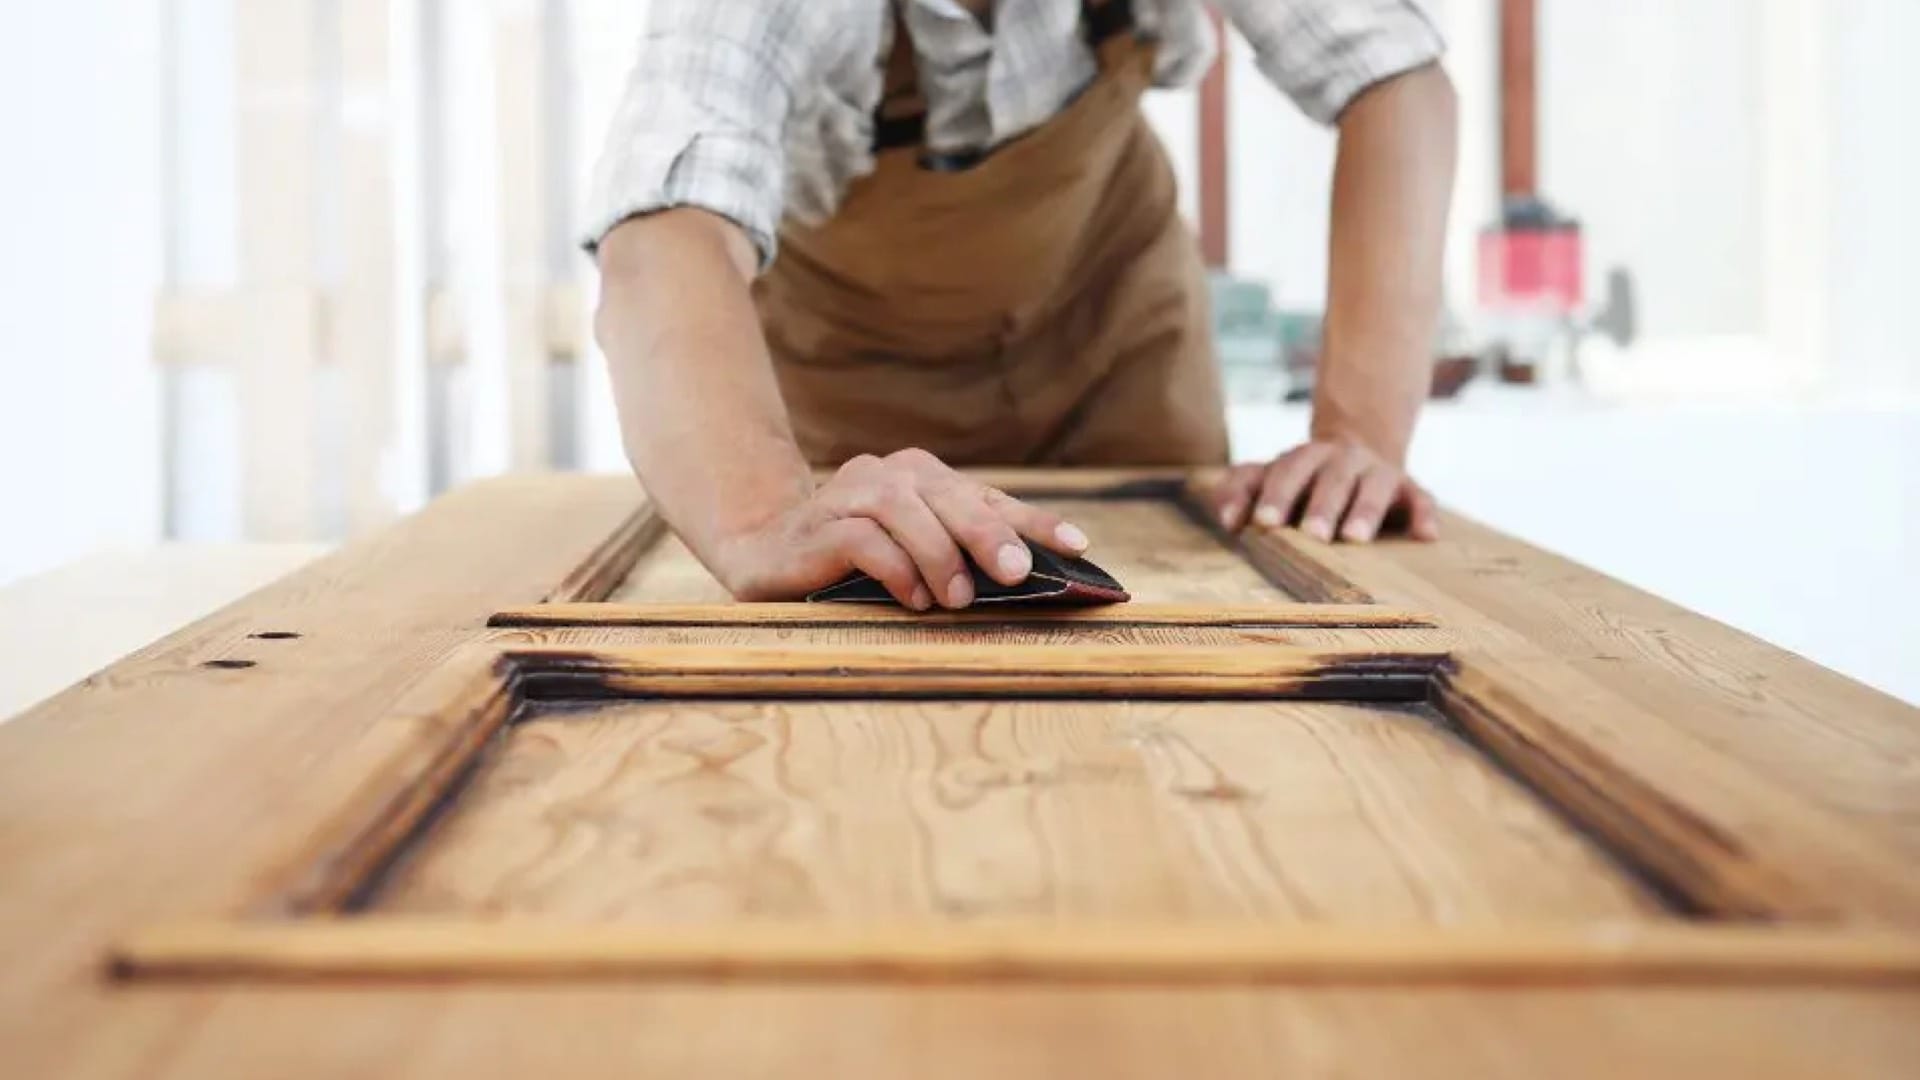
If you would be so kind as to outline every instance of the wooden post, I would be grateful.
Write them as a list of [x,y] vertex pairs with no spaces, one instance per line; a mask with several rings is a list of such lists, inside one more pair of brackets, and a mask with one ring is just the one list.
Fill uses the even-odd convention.
[[1835,81],[1830,70],[1833,27],[1847,9],[1787,0],[1766,0],[1763,9],[1764,107],[1761,114],[1764,325],[1770,346],[1803,383],[1818,378],[1822,364],[1845,361],[1835,350],[1833,304],[1837,279],[1828,273],[1832,260],[1834,157],[1830,152],[1809,152],[1832,138]]
[[418,64],[420,153],[418,177],[423,290],[424,422],[426,489],[430,498],[446,492],[462,478],[461,441],[457,436],[456,390],[467,360],[467,340],[452,282],[453,258],[447,207],[452,174],[452,127],[448,104],[454,97],[448,87],[449,22],[446,0],[419,0]]
[[183,65],[182,22],[184,17],[179,0],[163,0],[160,7],[161,129],[160,205],[162,218],[162,270],[151,333],[152,359],[158,366],[161,389],[160,448],[162,486],[161,499],[161,538],[172,541],[183,534],[182,511],[181,443],[188,424],[180,385],[179,358],[169,353],[177,335],[169,324],[172,313],[170,302],[184,279],[182,232],[184,178],[182,174],[183,110],[180,78]]
[[340,106],[342,213],[345,276],[340,285],[337,330],[331,342],[345,395],[343,440],[347,526],[355,532],[390,521],[396,510],[382,488],[382,462],[394,445],[396,352],[394,191],[391,128],[394,105],[390,49],[391,0],[339,0],[342,73]]
[[1230,256],[1230,219],[1228,169],[1226,138],[1228,94],[1229,43],[1224,21],[1217,10],[1208,8],[1219,45],[1219,54],[1199,87],[1199,174],[1200,178],[1199,225],[1201,249],[1207,266],[1212,269],[1226,269]]
[[1503,197],[1533,196],[1537,191],[1535,46],[1536,42],[1536,0],[1502,0],[1500,15],[1501,172]]
[[550,5],[544,0],[505,0],[499,5],[495,27],[496,119],[499,141],[499,194],[510,466],[517,470],[546,468],[554,464],[553,379],[548,333],[549,229],[550,175],[545,160],[549,147],[546,131],[550,121],[544,59],[551,39],[545,25]]

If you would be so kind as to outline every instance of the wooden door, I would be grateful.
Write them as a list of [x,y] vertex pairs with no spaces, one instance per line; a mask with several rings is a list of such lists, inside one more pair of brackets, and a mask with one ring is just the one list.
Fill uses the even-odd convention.
[[[273,597],[259,598],[0,734],[0,747],[73,765],[95,737],[145,720],[184,724],[212,745],[147,752],[154,773],[122,794],[155,812],[147,849],[91,869],[169,883],[88,923],[109,993],[74,998],[71,1012],[135,1032],[128,1005],[168,1001],[184,980],[257,1017],[262,983],[326,987],[327,999],[285,998],[269,1046],[308,1048],[302,1017],[390,1032],[410,1014],[485,1043],[490,1015],[539,1018],[572,1034],[525,1038],[526,1060],[623,1073],[638,1060],[709,1075],[828,1054],[834,1075],[1054,1073],[1065,1059],[1103,1075],[1187,1068],[1265,1076],[1284,1063],[1537,1075],[1604,1048],[1638,1073],[1670,1061],[1888,1074],[1913,1060],[1920,951],[1915,795],[1900,763],[1920,745],[1911,709],[1457,518],[1444,544],[1327,548],[1290,532],[1222,538],[1189,511],[1185,477],[1025,472],[994,479],[1078,521],[1137,602],[1104,609],[916,614],[858,606],[732,604],[654,516],[613,481],[523,480],[463,494]],[[240,1020],[214,1018],[163,1051],[188,1064],[232,1051]],[[1838,1057],[1819,1033],[1774,1021],[1814,1013],[1854,1040]],[[672,1019],[614,1050],[628,1005]],[[419,1058],[420,1076],[476,1067],[473,1057],[443,1049]],[[239,806],[251,795],[258,820],[208,824],[208,805]],[[730,1039],[740,1008],[778,1037]],[[191,886],[157,869],[167,851],[199,872]]]

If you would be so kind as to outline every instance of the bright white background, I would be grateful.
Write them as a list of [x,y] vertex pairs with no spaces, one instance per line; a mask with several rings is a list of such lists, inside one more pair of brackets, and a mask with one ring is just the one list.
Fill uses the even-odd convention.
[[[1587,393],[1477,393],[1430,410],[1415,450],[1415,468],[1449,503],[1512,531],[1920,702],[1920,640],[1909,620],[1920,607],[1920,366],[1913,325],[1920,285],[1910,257],[1920,246],[1920,78],[1909,52],[1920,36],[1920,4],[1910,0],[1540,0],[1541,173],[1547,195],[1586,224],[1592,277],[1622,264],[1640,285],[1645,340],[1628,355],[1593,355],[1596,388]],[[147,353],[151,303],[162,272],[161,25],[157,0],[69,0],[9,5],[0,45],[0,214],[0,583],[103,549],[160,539],[162,477],[157,379]],[[1323,291],[1330,137],[1292,112],[1235,49],[1231,120],[1234,270],[1267,281],[1286,306],[1316,307]],[[188,12],[186,103],[204,103],[178,171],[190,188],[183,240],[192,276],[214,281],[232,273],[230,73],[230,8],[219,0],[178,0]],[[1472,233],[1494,212],[1492,0],[1440,3],[1466,117],[1448,291],[1458,304],[1470,299]],[[583,174],[640,4],[581,0],[579,36],[591,46],[582,81]],[[216,424],[196,433],[192,539],[235,539],[233,434]],[[1271,452],[1305,428],[1302,411],[1249,402],[1234,410],[1235,445],[1243,455]],[[1193,173],[1192,96],[1164,94],[1149,105],[1186,179]],[[587,382],[587,464],[615,469],[621,462],[597,376]],[[515,0],[458,0],[462,12]],[[484,48],[458,62],[485,66]]]

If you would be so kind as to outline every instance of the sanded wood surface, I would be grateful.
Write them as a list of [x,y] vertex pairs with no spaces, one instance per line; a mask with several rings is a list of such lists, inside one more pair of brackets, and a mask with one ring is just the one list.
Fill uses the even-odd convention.
[[1920,868],[1900,850],[1850,825],[1826,809],[1756,775],[1739,763],[1709,761],[1690,738],[1616,693],[1552,660],[1505,660],[1469,652],[1437,682],[1435,701],[1476,742],[1700,911],[1724,918],[1875,923],[1920,927]]
[[[1324,545],[1292,529],[1272,535],[1271,541],[1327,567],[1384,603],[1431,613],[1463,645],[1505,659],[1552,658],[1586,681],[1606,688],[1685,737],[1685,769],[1705,773],[1732,763],[1831,811],[1841,820],[1903,850],[1920,866],[1920,710],[1810,661],[1457,515],[1445,514],[1440,544]],[[1863,583],[1862,603],[1871,602],[1871,583]]]
[[1185,513],[1172,499],[1043,499],[1040,504],[1080,526],[1094,542],[1087,556],[1114,575],[1141,602],[1224,604],[1232,605],[1284,601],[1292,598]]
[[[184,985],[112,984],[103,970],[112,946],[144,928],[204,923],[286,874],[377,769],[398,760],[431,721],[395,723],[395,705],[435,664],[465,644],[639,646],[650,641],[800,643],[954,640],[948,630],[655,627],[486,630],[488,615],[548,598],[589,599],[607,577],[580,569],[632,518],[639,498],[630,480],[528,477],[467,490],[129,658],[0,730],[0,1036],[9,1075],[41,1077],[773,1075],[805,1070],[829,1076],[1264,1076],[1301,1074],[1513,1076],[1907,1076],[1920,1056],[1920,993],[1819,986],[1819,978],[1756,990],[1734,976],[1680,988],[1403,985],[1364,987],[871,984],[704,986],[683,981],[482,985],[440,981],[260,987],[211,979]],[[1561,664],[1606,693],[1549,716],[1679,805],[1708,810],[1723,851],[1805,871],[1760,890],[1790,897],[1816,886],[1851,903],[1898,903],[1872,852],[1914,851],[1914,712],[1798,658],[1455,518],[1441,544],[1327,548],[1287,533],[1275,540],[1315,559],[1317,599],[1342,582],[1384,603],[1435,615],[1438,630],[1174,627],[1084,631],[1084,645],[1172,632],[1298,645],[1317,635],[1457,635],[1463,658],[1497,658],[1553,693]],[[1364,807],[1407,829],[1401,786],[1367,787],[1339,815],[1345,829]],[[1464,888],[1435,862],[1397,855],[1433,896]],[[1071,629],[994,630],[999,643],[1073,640]],[[1874,932],[1789,919],[1787,932]],[[1256,743],[1231,757],[1285,767]],[[1792,805],[1819,807],[1820,816],[1779,827]],[[1841,870],[1811,847],[1840,836]],[[1296,822],[1285,842],[1308,843],[1318,822]],[[1424,859],[1486,859],[1493,846]],[[1500,835],[1506,819],[1494,812],[1475,824]],[[1516,805],[1544,813],[1539,791]],[[1504,775],[1480,763],[1460,775]]]
[[[253,889],[295,840],[325,823],[394,749],[386,712],[410,683],[478,632],[496,607],[539,600],[631,515],[640,496],[632,483],[573,477],[530,477],[491,481],[456,493],[403,524],[341,550],[148,647],[0,727],[0,952],[9,958],[0,986],[0,1037],[15,1076],[61,1076],[95,1056],[84,1049],[131,1050],[159,1032],[194,1023],[202,1009],[184,1000],[145,999],[129,1008],[93,980],[105,942],[163,911],[214,915]],[[152,1075],[136,1055],[100,1066],[109,1075]]]
[[654,923],[759,918],[841,922],[1012,918],[1190,921],[1254,915],[1280,921],[1434,923],[1655,917],[1659,906],[1572,830],[1444,730],[1430,709],[1290,702],[599,702],[541,709],[509,730],[436,830],[368,903],[373,911]]
[[583,601],[600,601],[620,586],[643,555],[665,539],[671,538],[664,521],[649,503],[634,513],[554,588],[535,607],[549,606],[559,608]]
[[[1080,526],[1093,541],[1087,557],[1118,579],[1138,602],[1187,605],[1244,605],[1286,602],[1291,595],[1270,582],[1256,567],[1189,517],[1174,498],[1087,498],[1043,497],[1032,500]],[[719,603],[731,599],[680,540],[668,533],[644,552],[624,582],[605,599],[618,603]]]
[[727,603],[733,597],[705,568],[677,535],[667,532],[645,548],[628,574],[604,599],[617,603],[626,602]]

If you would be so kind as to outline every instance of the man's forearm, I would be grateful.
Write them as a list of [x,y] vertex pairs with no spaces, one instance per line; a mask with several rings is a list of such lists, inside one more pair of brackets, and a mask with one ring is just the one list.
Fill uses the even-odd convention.
[[1331,215],[1328,311],[1316,387],[1312,432],[1316,439],[1358,441],[1397,464],[1403,464],[1420,407],[1429,392],[1432,341],[1441,301],[1442,251],[1454,170],[1457,111],[1452,85],[1438,66],[1428,66],[1375,85],[1350,104],[1340,118]]
[[670,523],[710,568],[717,545],[727,537],[752,528],[805,498],[812,484],[808,467],[796,447],[750,295],[755,254],[744,234],[728,221],[700,210],[678,209],[628,221],[610,232],[601,245],[602,294],[595,333],[608,359],[625,448],[637,474]]

